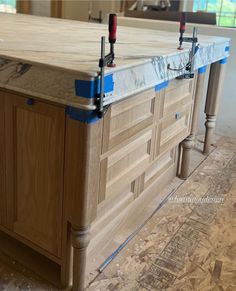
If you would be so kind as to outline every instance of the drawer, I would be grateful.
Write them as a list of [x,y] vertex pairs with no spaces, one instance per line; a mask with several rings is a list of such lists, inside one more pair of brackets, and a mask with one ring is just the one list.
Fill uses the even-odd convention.
[[167,170],[175,164],[176,160],[176,148],[175,148],[168,151],[167,151],[152,163],[146,171],[145,173],[144,180],[144,190],[150,186],[152,184]]
[[182,140],[188,136],[190,132],[191,119],[192,111],[192,103],[190,103],[185,106],[183,106],[167,116],[167,117],[163,119],[160,125],[160,129],[159,154],[162,153],[167,150],[174,147],[179,144]]
[[169,115],[171,113],[176,111],[176,108],[179,108],[189,103],[193,100],[194,92],[194,86],[195,82],[194,79],[188,79],[180,80],[176,79],[172,81],[171,80],[169,87],[166,89],[164,99],[163,108],[163,112],[162,116],[165,117]]
[[152,129],[148,129],[147,131],[137,138],[122,147],[114,152],[110,153],[102,159],[101,164],[100,192],[99,197],[100,202],[110,197],[118,194],[121,190],[126,188],[138,177],[142,174],[149,165],[151,161],[151,147]]
[[153,123],[154,106],[155,98],[155,93],[154,89],[150,89],[141,93],[112,105],[109,114],[105,120],[104,131],[105,135],[103,139],[103,153],[133,136],[149,126]]

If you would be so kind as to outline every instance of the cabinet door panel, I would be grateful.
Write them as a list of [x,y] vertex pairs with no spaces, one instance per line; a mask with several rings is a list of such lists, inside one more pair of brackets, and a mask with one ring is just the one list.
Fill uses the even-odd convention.
[[9,227],[16,233],[55,255],[60,256],[61,248],[61,229],[62,209],[64,148],[64,132],[65,120],[64,111],[62,108],[31,100],[27,106],[27,99],[13,95],[8,94],[6,97],[6,120],[7,142],[7,177],[8,199]]
[[191,103],[178,109],[177,110],[176,112],[171,114],[164,119],[163,120],[161,126],[160,147],[160,154],[168,149],[172,148],[177,145],[185,138],[189,135],[190,131],[191,119],[192,105]]

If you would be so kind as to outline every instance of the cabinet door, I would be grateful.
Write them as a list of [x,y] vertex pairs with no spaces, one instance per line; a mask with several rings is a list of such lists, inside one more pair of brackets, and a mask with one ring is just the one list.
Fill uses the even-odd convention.
[[5,125],[4,117],[5,107],[4,100],[4,96],[3,92],[0,91],[0,225],[2,226],[6,226],[7,222],[6,211],[6,199],[5,170],[6,172],[5,165]]
[[61,250],[61,233],[63,182],[64,146],[64,136],[65,118],[64,109],[59,107],[37,101],[32,99],[28,99],[11,94],[6,94],[5,103],[6,108],[5,113],[6,141],[6,157],[7,161],[6,166],[7,172],[8,218],[9,229],[47,251],[57,256],[60,256]]

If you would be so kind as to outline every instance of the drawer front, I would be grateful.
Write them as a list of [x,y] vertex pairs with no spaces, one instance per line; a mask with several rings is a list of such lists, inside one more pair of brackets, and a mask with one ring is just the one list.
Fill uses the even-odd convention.
[[175,164],[176,160],[176,148],[167,151],[162,155],[155,161],[151,164],[147,170],[146,170],[144,178],[144,190],[154,183],[163,173]]
[[117,195],[120,191],[126,188],[131,185],[134,180],[143,173],[150,163],[152,157],[151,152],[151,146],[152,130],[150,127],[144,134],[139,137],[118,150],[113,152],[103,159],[101,163],[100,195],[99,200],[100,202],[107,198],[111,196]]
[[163,110],[163,117],[165,117],[172,113],[176,111],[176,108],[180,108],[191,102],[193,100],[194,92],[194,83],[195,85],[194,79],[188,79],[180,80],[176,79],[171,82],[169,86],[166,90],[164,99]]
[[153,123],[153,116],[155,97],[155,93],[154,89],[151,89],[136,95],[132,97],[112,105],[109,114],[105,119],[104,129],[105,128],[103,142],[103,153],[133,136],[149,126]]
[[160,140],[159,153],[161,153],[177,145],[185,138],[189,135],[190,131],[191,120],[192,110],[192,103],[189,104],[178,109],[174,112],[170,114],[165,118],[162,121],[160,127]]

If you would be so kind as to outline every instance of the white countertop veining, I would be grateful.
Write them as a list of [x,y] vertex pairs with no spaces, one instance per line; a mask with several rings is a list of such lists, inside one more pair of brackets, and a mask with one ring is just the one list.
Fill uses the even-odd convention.
[[[74,81],[78,79],[93,79],[99,73],[98,62],[100,55],[100,39],[102,35],[108,36],[107,25],[41,17],[0,13],[0,86],[21,91],[25,93],[56,101],[64,104],[79,107],[80,103],[87,104],[91,102],[75,95]],[[118,27],[117,40],[115,47],[116,60],[115,58],[116,68],[106,68],[106,73],[113,73],[114,84],[114,92],[111,103],[169,79],[175,78],[179,73],[167,70],[167,64],[177,68],[188,62],[190,44],[184,44],[185,50],[181,51],[177,50],[179,33],[177,24],[176,33],[125,27]],[[196,54],[195,69],[219,60],[229,55],[225,48],[229,46],[230,40],[226,38],[199,35],[200,51]],[[106,49],[109,53],[109,44]]]

